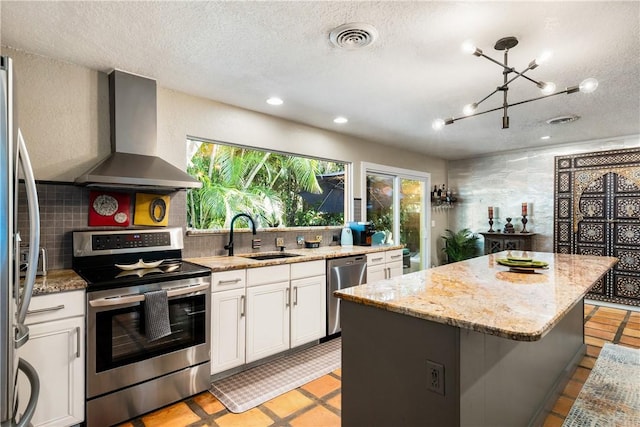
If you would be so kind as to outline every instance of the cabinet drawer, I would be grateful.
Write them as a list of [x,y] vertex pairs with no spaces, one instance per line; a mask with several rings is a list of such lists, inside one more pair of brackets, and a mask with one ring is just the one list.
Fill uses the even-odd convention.
[[216,292],[226,290],[230,290],[235,289],[244,288],[246,284],[246,269],[241,269],[239,270],[234,270],[228,271],[216,272],[212,274],[212,292]]
[[85,291],[73,291],[42,295],[35,296],[31,299],[25,322],[26,325],[78,316],[84,316],[85,312]]
[[367,254],[367,265],[369,266],[373,266],[383,264],[385,263],[385,256],[386,258],[385,252],[377,252],[375,253],[371,253]]
[[385,252],[385,260],[387,263],[399,261],[402,261],[403,254],[401,249],[397,249],[399,250],[393,250]]
[[281,265],[254,268],[247,270],[247,287],[284,281],[288,282],[290,275],[290,268],[288,264],[283,264]]
[[316,260],[318,261],[313,261],[296,263],[290,264],[291,268],[291,280],[296,279],[316,276],[325,275],[326,273],[326,265],[325,260]]

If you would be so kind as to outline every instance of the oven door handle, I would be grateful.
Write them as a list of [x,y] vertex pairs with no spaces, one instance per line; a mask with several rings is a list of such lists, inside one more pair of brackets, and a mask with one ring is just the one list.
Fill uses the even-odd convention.
[[[145,297],[144,294],[129,294],[103,298],[89,301],[89,304],[93,307],[97,307],[114,306],[145,301]],[[167,296],[168,298],[185,295],[209,289],[209,283],[203,283],[201,284],[173,288],[167,289]]]

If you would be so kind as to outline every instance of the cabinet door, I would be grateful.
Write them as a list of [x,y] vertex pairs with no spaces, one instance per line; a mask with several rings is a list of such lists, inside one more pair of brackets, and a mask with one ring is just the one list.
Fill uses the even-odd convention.
[[245,364],[245,288],[212,293],[211,334],[211,375]]
[[[84,385],[84,318],[80,317],[71,318],[30,325],[30,337],[27,343],[18,350],[19,356],[29,362],[38,372],[40,383],[39,399],[32,422],[33,426],[68,426],[84,422],[84,406],[85,402]],[[30,390],[29,381],[20,373],[18,382],[20,407],[18,412],[22,413],[28,401]]]
[[393,261],[395,262],[387,263],[386,266],[388,273],[388,278],[390,278],[400,276],[403,274],[403,266],[402,261]]
[[246,327],[247,340],[246,345],[246,362],[248,363],[288,349],[290,336],[290,294],[289,281],[247,288]]
[[371,283],[377,281],[386,279],[386,266],[383,262],[383,264],[369,265],[368,263],[367,270],[367,283]]
[[291,280],[292,301],[291,306],[291,348],[322,338],[326,335],[326,276],[322,275],[303,279]]

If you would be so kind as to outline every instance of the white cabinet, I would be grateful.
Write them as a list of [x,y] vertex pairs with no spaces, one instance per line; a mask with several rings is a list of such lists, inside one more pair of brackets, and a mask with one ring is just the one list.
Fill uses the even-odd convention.
[[402,249],[379,252],[367,254],[367,282],[373,282],[399,276],[403,274],[402,256]]
[[212,293],[211,336],[211,375],[245,364],[245,331],[246,323],[245,310],[245,288],[231,290]]
[[216,374],[287,350],[291,348],[317,340],[326,335],[326,297],[325,260],[313,261],[212,273],[212,320],[211,375]]
[[[39,399],[32,422],[33,426],[69,426],[84,422],[85,386],[84,341],[85,325],[84,312],[85,302],[84,291],[74,291],[32,297],[26,323],[30,332],[29,341],[17,351],[19,356],[29,362],[38,372],[40,387]],[[20,414],[24,411],[30,392],[29,381],[21,374],[18,379],[19,387]]]
[[322,338],[326,335],[326,291],[325,260],[291,264],[291,294],[292,298],[291,309],[291,348]]
[[289,280],[247,288],[247,328],[246,359],[247,363],[281,352],[289,348],[290,319],[289,314],[290,291]]
[[212,280],[211,347],[211,375],[245,364],[246,319],[245,315],[246,311],[246,269],[212,273]]

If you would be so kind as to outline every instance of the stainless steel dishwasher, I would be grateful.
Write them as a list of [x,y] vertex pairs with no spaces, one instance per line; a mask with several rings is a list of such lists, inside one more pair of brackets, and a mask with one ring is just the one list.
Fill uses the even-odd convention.
[[327,260],[327,336],[335,334],[341,331],[340,324],[340,299],[333,295],[334,291],[366,283],[367,275],[367,270],[366,255],[359,255],[332,259]]

